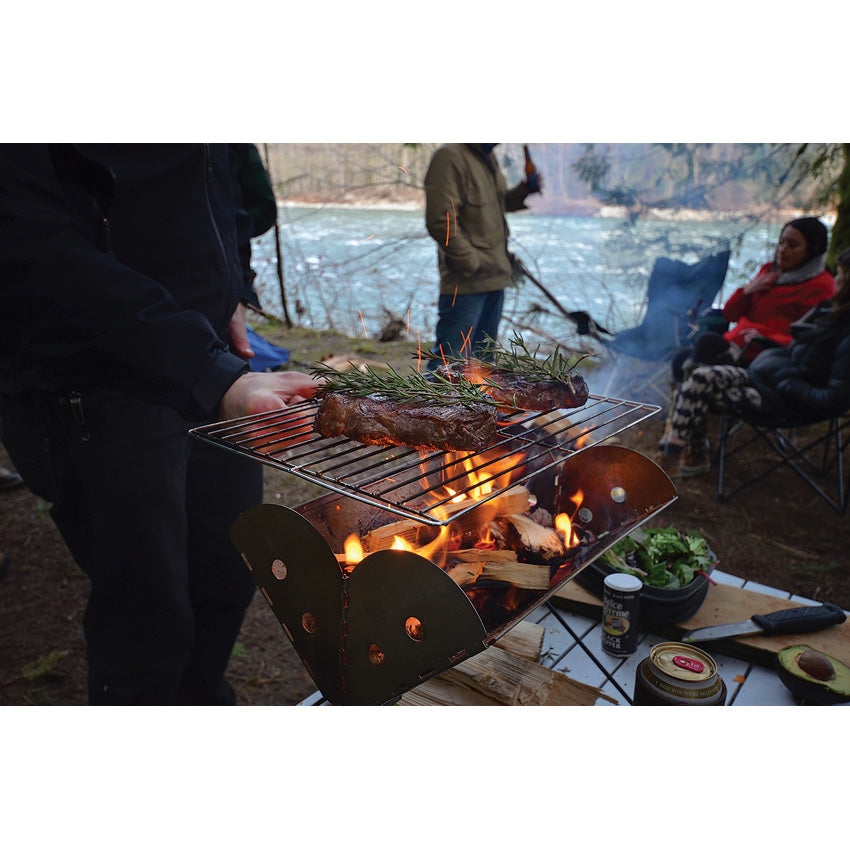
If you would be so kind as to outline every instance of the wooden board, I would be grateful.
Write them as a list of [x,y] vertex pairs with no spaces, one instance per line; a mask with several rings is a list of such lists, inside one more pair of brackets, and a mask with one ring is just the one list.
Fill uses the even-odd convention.
[[[683,623],[667,626],[651,626],[651,633],[678,641],[686,631],[703,627],[747,620],[754,614],[765,614],[799,605],[791,600],[763,594],[725,584],[710,584],[705,600],[696,614]],[[850,619],[842,624],[829,627],[822,631],[798,635],[758,636],[732,638],[700,644],[707,651],[755,661],[769,666],[774,663],[776,653],[784,647],[797,643],[809,645],[846,663],[850,663]],[[568,582],[551,599],[552,603],[587,616],[601,618],[601,599],[575,582]]]

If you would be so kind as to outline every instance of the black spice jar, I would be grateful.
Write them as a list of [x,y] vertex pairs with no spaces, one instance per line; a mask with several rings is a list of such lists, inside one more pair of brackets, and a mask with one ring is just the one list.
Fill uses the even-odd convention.
[[638,628],[642,587],[644,583],[636,576],[625,573],[615,572],[604,579],[603,594],[602,649],[611,656],[628,656],[635,652],[638,642]]

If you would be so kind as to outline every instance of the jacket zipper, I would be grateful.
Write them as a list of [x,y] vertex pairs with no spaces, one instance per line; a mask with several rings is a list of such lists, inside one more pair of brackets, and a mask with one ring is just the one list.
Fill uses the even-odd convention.
[[213,178],[213,170],[211,153],[209,143],[204,143],[206,179],[204,183],[205,187],[205,199],[208,213],[221,256],[222,266],[223,270],[227,268],[227,253],[225,249],[224,244],[217,222],[214,215],[210,191]]

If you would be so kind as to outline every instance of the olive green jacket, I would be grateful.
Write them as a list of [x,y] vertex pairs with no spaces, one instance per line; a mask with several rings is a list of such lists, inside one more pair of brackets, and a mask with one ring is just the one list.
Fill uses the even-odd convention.
[[523,182],[509,190],[493,154],[488,157],[471,144],[448,144],[439,148],[432,158],[425,179],[427,230],[437,243],[440,278],[440,294],[471,294],[505,289],[512,283],[510,256],[507,248],[509,232],[505,213],[525,208],[524,201],[527,191]]

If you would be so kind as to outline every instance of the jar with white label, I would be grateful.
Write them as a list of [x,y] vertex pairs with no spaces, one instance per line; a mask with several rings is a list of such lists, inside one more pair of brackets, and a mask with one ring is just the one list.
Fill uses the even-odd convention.
[[636,575],[616,572],[605,577],[603,590],[602,650],[613,656],[628,656],[635,652],[638,642],[638,631],[640,596],[643,583]]

